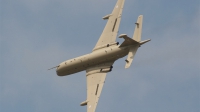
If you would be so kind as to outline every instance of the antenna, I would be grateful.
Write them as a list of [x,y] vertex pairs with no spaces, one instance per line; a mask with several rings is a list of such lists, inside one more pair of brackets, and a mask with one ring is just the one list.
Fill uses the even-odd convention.
[[61,65],[57,66],[56,66],[49,69],[47,70],[51,70],[56,68],[60,66]]

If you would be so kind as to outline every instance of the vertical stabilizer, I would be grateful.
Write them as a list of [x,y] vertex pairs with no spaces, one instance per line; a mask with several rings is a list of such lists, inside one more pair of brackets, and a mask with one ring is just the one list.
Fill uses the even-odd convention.
[[134,24],[136,24],[135,29],[133,36],[133,39],[139,42],[141,41],[142,27],[143,19],[143,15],[140,15],[138,18],[137,22]]

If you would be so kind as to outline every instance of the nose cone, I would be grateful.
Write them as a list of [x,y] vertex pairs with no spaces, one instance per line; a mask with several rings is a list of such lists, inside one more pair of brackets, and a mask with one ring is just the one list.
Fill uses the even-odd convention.
[[62,72],[63,70],[63,69],[62,65],[59,65],[56,70],[57,75],[59,76],[63,76]]
[[57,67],[56,72],[58,76],[60,76],[60,72],[59,67]]
[[62,69],[59,65],[56,70],[57,75],[59,76],[63,76],[62,71]]
[[58,67],[57,66],[56,72],[58,76],[65,76],[66,74],[66,66],[65,65],[61,63]]
[[60,76],[60,65],[59,65],[56,70],[57,75]]

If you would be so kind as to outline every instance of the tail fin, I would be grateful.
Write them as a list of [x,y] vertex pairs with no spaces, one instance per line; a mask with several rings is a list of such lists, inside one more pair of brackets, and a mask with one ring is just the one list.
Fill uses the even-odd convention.
[[136,24],[135,29],[133,36],[133,39],[139,42],[141,41],[142,27],[143,19],[143,15],[140,15],[138,18],[137,23],[134,24]]

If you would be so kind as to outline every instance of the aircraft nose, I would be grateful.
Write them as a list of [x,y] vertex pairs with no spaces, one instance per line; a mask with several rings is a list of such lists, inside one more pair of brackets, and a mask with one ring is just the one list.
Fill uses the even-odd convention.
[[58,67],[57,65],[56,72],[58,76],[64,76],[65,74],[65,70],[66,72],[65,68],[66,70],[65,65],[64,67],[61,63]]
[[57,65],[56,72],[59,77],[60,75],[61,69],[60,64],[58,67]]

